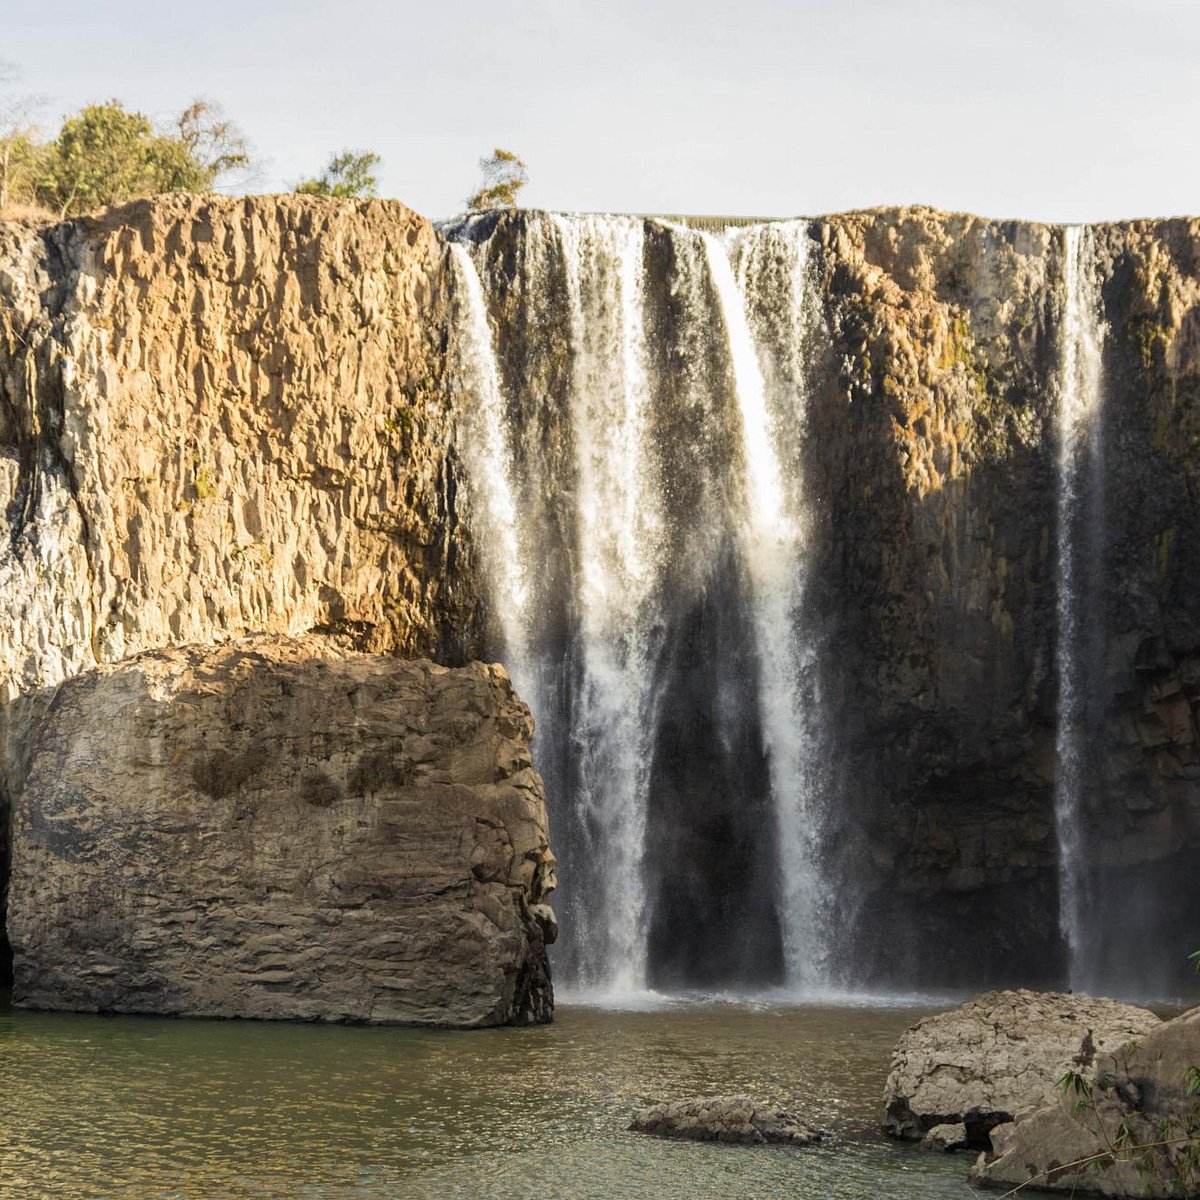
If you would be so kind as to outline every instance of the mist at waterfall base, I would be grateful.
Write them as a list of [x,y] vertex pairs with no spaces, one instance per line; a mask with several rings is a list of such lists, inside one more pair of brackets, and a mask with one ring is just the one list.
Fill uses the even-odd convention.
[[[1104,903],[1106,877],[1089,869],[1084,797],[1098,565],[1101,312],[1086,239],[1070,233],[1064,245],[1065,321],[1060,335],[1057,644],[1060,780],[1054,800],[1060,858],[1056,895],[1029,889],[1028,909],[1045,909],[1040,940],[1018,952],[995,955],[989,942],[1006,917],[965,900],[955,922],[930,914],[945,898],[881,895],[855,812],[870,769],[844,755],[837,726],[839,612],[848,601],[831,586],[829,517],[809,477],[817,443],[810,382],[833,351],[815,277],[813,227],[803,219],[730,229],[720,235],[640,218],[526,213],[500,223],[493,214],[448,225],[455,318],[452,353],[474,527],[489,592],[493,645],[538,720],[535,761],[546,781],[561,884],[556,900],[564,935],[554,954],[559,993],[607,1004],[636,1005],[666,994],[766,994],[805,1000],[956,991],[1001,984],[1059,985],[1145,996],[1160,977],[1135,950],[1153,943],[1136,932],[1161,911],[1161,895],[1139,905],[1138,880],[1127,880],[1120,908]],[[940,944],[927,930],[953,928]]]

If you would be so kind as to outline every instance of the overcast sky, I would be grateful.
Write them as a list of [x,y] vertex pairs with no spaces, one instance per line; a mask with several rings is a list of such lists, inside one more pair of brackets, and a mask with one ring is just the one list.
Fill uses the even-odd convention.
[[44,126],[85,103],[114,96],[156,117],[169,117],[198,95],[219,101],[249,137],[262,165],[255,191],[284,190],[343,147],[373,149],[382,155],[381,190],[434,217],[455,213],[478,180],[478,158],[496,144],[520,152],[531,169],[525,203],[565,209],[779,216],[917,201],[992,215],[1071,221],[1200,212],[1200,4],[1193,0],[825,0],[717,2],[713,0],[459,0],[453,3],[356,0],[64,0],[38,5],[0,0],[0,57],[23,70],[23,89],[44,97]]

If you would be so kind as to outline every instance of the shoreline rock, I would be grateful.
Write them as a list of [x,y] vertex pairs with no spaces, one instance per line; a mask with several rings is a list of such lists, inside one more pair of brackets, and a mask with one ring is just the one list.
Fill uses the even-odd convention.
[[967,1146],[986,1149],[988,1132],[1024,1111],[1039,1107],[1055,1096],[1057,1082],[1069,1069],[1090,1069],[1096,1055],[1142,1037],[1162,1023],[1152,1012],[1119,1002],[1069,993],[1022,991],[987,992],[956,1008],[920,1021],[904,1033],[896,1046],[885,1090],[884,1132],[895,1138],[919,1141],[939,1125],[964,1124]]
[[352,651],[334,638],[259,637],[222,646],[158,652],[90,672],[62,685],[42,725],[27,785],[15,799],[8,929],[14,953],[14,1004],[27,1008],[176,1015],[473,1026],[540,1023],[552,1018],[553,994],[545,948],[556,928],[546,897],[555,885],[542,782],[530,763],[532,718],[501,667],[476,663],[459,669]]
[[1200,1007],[1160,1026],[1135,1045],[1100,1056],[1079,1088],[1072,1088],[1051,1103],[991,1130],[991,1154],[980,1155],[972,1174],[972,1183],[1006,1190],[1028,1184],[1042,1190],[1134,1200],[1200,1197],[1200,1094],[1188,1094],[1193,1072],[1200,1066],[1200,1012]]

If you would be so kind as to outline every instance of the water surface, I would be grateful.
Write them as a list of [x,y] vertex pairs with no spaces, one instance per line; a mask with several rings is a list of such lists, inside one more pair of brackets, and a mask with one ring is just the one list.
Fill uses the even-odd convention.
[[[177,1198],[504,1198],[808,1198],[859,1200],[969,1197],[966,1156],[932,1156],[887,1142],[877,1134],[882,1086],[894,1039],[924,1012],[916,1008],[808,1007],[699,1003],[641,1012],[563,1005],[553,1026],[468,1032],[23,1013],[0,1008],[0,1195],[16,1197]],[[629,1116],[639,1104],[695,1093],[733,1091],[791,1102],[832,1135],[820,1149],[749,1148],[666,1142],[626,1132]]]

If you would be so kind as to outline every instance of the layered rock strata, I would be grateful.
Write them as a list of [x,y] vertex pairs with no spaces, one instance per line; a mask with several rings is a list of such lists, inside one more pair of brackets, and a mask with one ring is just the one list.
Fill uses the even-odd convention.
[[541,780],[530,764],[531,717],[501,668],[477,663],[457,669],[354,652],[329,638],[259,638],[220,647],[155,652],[84,674],[61,686],[43,723],[26,785],[16,800],[8,922],[14,953],[14,1002],[24,1007],[202,1016],[286,1018],[473,1026],[546,1021],[553,1007],[544,945],[555,927],[545,898],[555,883]]

